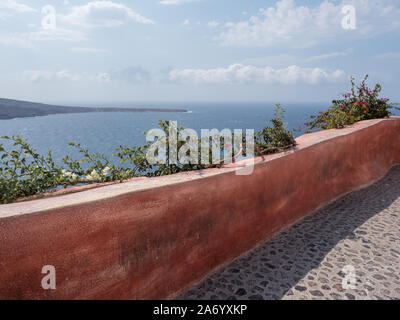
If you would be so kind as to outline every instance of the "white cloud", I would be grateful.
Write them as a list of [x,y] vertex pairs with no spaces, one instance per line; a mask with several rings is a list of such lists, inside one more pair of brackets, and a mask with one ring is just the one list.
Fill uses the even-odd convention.
[[0,3],[0,9],[7,9],[12,10],[19,13],[30,12],[36,12],[37,10],[27,5],[20,3],[15,0],[1,0]]
[[22,34],[22,37],[26,37],[28,40],[35,41],[82,41],[87,40],[86,36],[83,32],[76,30],[65,29],[57,27],[56,29],[39,29],[30,33]]
[[139,66],[132,66],[124,69],[114,70],[107,72],[92,73],[82,72],[73,72],[67,69],[57,71],[39,70],[30,70],[23,72],[23,77],[26,81],[34,83],[61,81],[76,82],[81,81],[88,82],[108,83],[116,81],[133,84],[141,84],[150,82],[152,79],[151,74],[146,70]]
[[[225,25],[226,30],[219,35],[218,39],[225,45],[256,46],[262,46],[267,47],[282,44],[288,44],[294,47],[307,47],[323,41],[331,41],[335,39],[350,37],[369,37],[394,30],[400,29],[400,9],[394,0],[344,0],[340,3],[326,0],[316,7],[298,6],[294,0],[280,0],[273,6],[260,10],[260,14],[249,18],[243,21],[235,23],[230,22]],[[343,6],[349,4],[355,6],[356,10],[357,23],[356,30],[343,30],[342,25],[342,20],[344,16],[341,11]]]
[[96,77],[96,81],[102,83],[107,83],[111,82],[111,75],[108,73],[99,73]]
[[48,72],[49,71],[35,70],[31,70],[29,71],[25,71],[23,74],[24,79],[28,81],[33,83],[37,83],[51,80],[53,76],[52,73]]
[[0,36],[0,45],[34,49],[38,42],[49,41],[69,41],[74,42],[87,40],[87,35],[77,30],[72,30],[59,28],[46,30],[41,28],[37,28],[37,30],[24,33],[12,34],[8,36]]
[[107,73],[90,74],[82,72],[72,72],[66,69],[58,71],[55,72],[43,70],[30,70],[23,72],[23,78],[27,81],[35,84],[43,82],[66,81],[74,82],[81,81],[92,81],[96,82],[105,83],[110,82],[110,75]]
[[92,54],[99,53],[104,53],[108,52],[108,50],[96,48],[78,47],[73,47],[75,48],[71,48],[68,50],[72,52],[83,53],[88,53]]
[[180,5],[186,3],[196,2],[200,0],[163,0],[158,2],[163,5]]
[[70,24],[82,27],[92,28],[99,27],[112,27],[119,26],[130,20],[144,24],[151,24],[155,22],[137,13],[130,8],[122,4],[109,1],[92,1],[85,5],[73,7],[71,13],[67,15],[60,15],[61,20]]
[[190,24],[190,20],[188,19],[187,19],[183,21],[182,25],[185,25],[186,26]]
[[280,69],[275,69],[271,67],[256,67],[251,65],[233,64],[226,68],[206,69],[195,69],[173,70],[169,72],[169,80],[173,82],[182,83],[186,83],[191,82],[197,84],[275,84],[282,84],[286,85],[293,84],[317,84],[323,82],[336,82],[345,79],[345,73],[341,70],[329,71],[319,68],[303,68],[295,65]]
[[70,71],[66,70],[62,70],[55,73],[55,78],[63,80],[62,79],[74,81],[78,81],[82,79],[83,76],[79,73],[71,73]]
[[208,22],[207,26],[211,28],[214,28],[219,26],[220,25],[219,22],[215,21],[211,21],[209,22]]

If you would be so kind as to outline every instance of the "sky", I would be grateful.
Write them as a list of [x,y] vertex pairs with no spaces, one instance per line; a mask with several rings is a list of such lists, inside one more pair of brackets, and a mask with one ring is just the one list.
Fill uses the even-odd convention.
[[279,1],[259,0],[120,0],[113,1],[62,0],[0,0],[0,97],[49,103],[76,104],[108,104],[150,102],[313,102],[330,101],[348,90],[350,75],[360,80],[368,73],[371,87],[378,82],[383,86],[382,94],[395,102],[400,102],[400,0],[283,0]]

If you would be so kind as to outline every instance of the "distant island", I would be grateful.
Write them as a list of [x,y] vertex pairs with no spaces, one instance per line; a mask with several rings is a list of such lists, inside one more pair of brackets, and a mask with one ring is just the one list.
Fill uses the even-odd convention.
[[171,112],[175,113],[177,112],[182,113],[187,112],[187,110],[179,109],[145,108],[123,108],[119,107],[115,108],[107,107],[78,107],[60,106],[38,103],[0,98],[0,120],[19,118],[32,117],[45,116],[55,114],[91,113],[108,112],[133,112],[137,113],[152,112]]

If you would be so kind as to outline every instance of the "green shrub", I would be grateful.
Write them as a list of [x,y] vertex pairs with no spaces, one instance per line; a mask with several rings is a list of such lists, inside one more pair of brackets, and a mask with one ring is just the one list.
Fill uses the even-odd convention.
[[[168,175],[180,172],[196,170],[224,165],[223,159],[218,165],[188,164],[160,164],[153,165],[147,161],[146,156],[150,144],[138,147],[119,146],[113,156],[117,158],[122,166],[116,166],[103,154],[95,153],[93,154],[79,144],[69,143],[71,147],[76,148],[81,157],[77,160],[67,156],[62,159],[62,165],[55,164],[50,151],[46,156],[41,155],[19,136],[3,136],[2,139],[12,143],[13,150],[7,151],[0,143],[0,204],[9,203],[19,198],[45,192],[58,187],[66,187],[81,184],[86,184],[102,182],[123,181],[133,177],[146,176],[150,177]],[[255,136],[255,147],[256,155],[262,155],[281,151],[295,145],[295,141],[291,132],[287,131],[282,122],[284,111],[281,106],[277,105],[275,116],[271,121],[274,126],[265,128]],[[168,154],[169,139],[168,135],[169,121],[160,120],[158,124],[167,136],[167,156]],[[197,141],[199,153],[201,149],[201,141]],[[185,142],[179,141],[178,150]],[[245,154],[244,137],[242,149]],[[178,127],[178,134],[184,127]],[[222,152],[225,144],[221,143]],[[210,147],[210,160],[212,158]]]
[[293,136],[293,132],[287,130],[287,122],[284,126],[283,122],[284,114],[284,109],[278,103],[274,112],[274,118],[270,120],[273,126],[267,126],[260,132],[256,134],[255,147],[257,154],[260,155],[275,153],[289,148],[296,145],[296,142]]
[[59,185],[66,183],[61,170],[53,161],[51,151],[45,156],[40,155],[25,141],[18,136],[10,137],[4,136],[0,138],[12,141],[13,145],[17,149],[7,153],[2,144],[0,144],[0,203],[7,203],[21,197],[38,193],[44,192]]
[[[133,169],[136,176],[146,176],[151,177],[167,175],[188,171],[204,169],[209,167],[212,165],[192,164],[169,164],[168,154],[169,156],[169,128],[170,122],[162,119],[158,121],[158,125],[164,132],[166,136],[166,144],[167,164],[150,164],[146,158],[146,154],[151,144],[147,144],[139,148],[135,147],[121,146],[115,150],[119,152],[113,156],[115,156],[121,159],[120,161],[123,165],[128,162]],[[186,143],[178,140],[177,145],[178,150]],[[181,126],[177,128],[177,134],[179,135],[181,131],[185,130],[185,128]],[[199,151],[201,141],[197,141]]]

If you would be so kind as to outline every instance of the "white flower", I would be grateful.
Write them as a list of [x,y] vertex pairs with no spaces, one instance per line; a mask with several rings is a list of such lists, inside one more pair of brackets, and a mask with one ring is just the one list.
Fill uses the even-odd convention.
[[97,170],[93,170],[90,175],[87,175],[86,178],[89,182],[90,181],[100,180],[100,175],[95,171]]
[[62,172],[63,176],[69,178],[67,177],[71,177],[73,174],[72,173],[67,171],[63,169]]
[[104,168],[102,173],[103,173],[104,176],[108,175],[108,174],[111,169],[112,168],[107,167],[105,168]]

